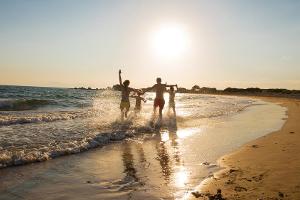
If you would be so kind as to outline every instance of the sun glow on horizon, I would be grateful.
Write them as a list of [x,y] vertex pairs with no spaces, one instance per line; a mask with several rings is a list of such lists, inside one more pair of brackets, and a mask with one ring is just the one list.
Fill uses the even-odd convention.
[[186,52],[188,44],[188,37],[184,27],[181,26],[176,24],[170,24],[168,25],[164,25],[162,26],[156,31],[151,35],[151,45],[153,49],[154,53],[163,58],[173,58],[180,57]]

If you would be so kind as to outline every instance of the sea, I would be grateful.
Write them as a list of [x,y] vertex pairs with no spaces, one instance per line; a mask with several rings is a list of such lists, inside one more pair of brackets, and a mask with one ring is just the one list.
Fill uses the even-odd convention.
[[176,93],[175,99],[176,109],[176,116],[169,108],[168,101],[169,95],[165,93],[166,102],[161,123],[157,126],[156,119],[153,119],[153,102],[156,94],[150,92],[143,95],[147,102],[142,104],[142,109],[139,114],[134,111],[135,99],[131,98],[131,108],[127,119],[121,121],[120,104],[121,93],[110,89],[90,90],[63,88],[16,86],[0,86],[0,169],[0,199],[182,199],[187,199],[193,189],[207,178],[213,178],[213,173],[219,169],[217,161],[220,157],[233,151],[248,142],[281,128],[286,119],[286,108],[277,104],[249,97],[243,97],[219,95]]
[[[63,155],[77,153],[109,143],[112,140],[120,140],[133,135],[145,132],[154,132],[153,128],[149,124],[151,118],[153,107],[154,93],[146,93],[145,97],[147,101],[143,106],[142,111],[137,115],[133,112],[131,112],[128,120],[121,121],[119,108],[120,98],[120,92],[107,89],[99,90],[88,90],[61,88],[39,87],[15,86],[0,86],[0,167],[4,167],[46,160]],[[249,106],[253,105],[254,101],[250,99],[244,98],[194,94],[178,94],[176,96],[176,107],[177,111],[176,122],[183,124],[191,121],[195,127],[200,119],[218,117],[239,112]],[[168,94],[166,94],[166,106],[165,112],[168,112]],[[131,99],[131,109],[135,104],[134,99]]]

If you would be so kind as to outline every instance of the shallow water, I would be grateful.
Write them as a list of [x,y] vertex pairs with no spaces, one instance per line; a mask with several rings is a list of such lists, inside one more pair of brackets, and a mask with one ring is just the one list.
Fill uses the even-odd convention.
[[[64,155],[82,152],[95,147],[102,146],[115,140],[123,139],[129,135],[137,135],[156,131],[149,124],[151,117],[154,93],[147,93],[144,97],[148,100],[143,106],[142,112],[136,117],[131,112],[130,119],[125,122],[119,121],[120,115],[119,106],[120,96],[120,92],[109,90],[83,90],[52,88],[26,87],[14,86],[0,86],[0,168],[16,165],[20,165],[40,161],[44,161]],[[229,116],[241,111],[249,106],[259,103],[248,98],[229,97],[223,96],[206,95],[184,94],[176,94],[177,124],[181,127],[191,127],[198,126],[206,119]],[[164,126],[168,125],[170,119],[165,116],[166,121]],[[131,106],[133,107],[135,103],[132,98]],[[166,102],[168,102],[168,94],[166,94]]]
[[[275,104],[245,98],[197,95],[183,95],[178,97],[178,109],[177,121],[165,114],[165,124],[160,130],[144,132],[126,140],[117,142],[113,142],[102,147],[82,153],[66,156],[40,163],[36,163],[19,167],[8,167],[0,170],[0,199],[185,199],[192,190],[205,178],[209,176],[217,169],[216,160],[221,156],[234,150],[245,143],[280,128],[284,122],[285,108]],[[248,102],[242,104],[242,108],[234,109],[234,111],[212,117],[211,113],[226,106],[232,104],[236,102]],[[194,107],[190,104],[201,105],[202,108]],[[206,101],[213,101],[211,104]],[[214,108],[209,108],[210,104]]]

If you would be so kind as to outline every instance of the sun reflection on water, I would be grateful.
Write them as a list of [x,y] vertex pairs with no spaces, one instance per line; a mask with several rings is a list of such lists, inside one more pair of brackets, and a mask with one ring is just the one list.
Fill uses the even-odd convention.
[[185,186],[185,185],[188,180],[188,174],[186,170],[183,166],[180,166],[179,170],[175,173],[175,183],[176,187],[177,187],[181,188]]
[[201,128],[197,127],[198,128],[186,128],[173,131],[169,129],[163,130],[160,131],[160,143],[157,147],[158,152],[157,155],[157,159],[161,166],[162,174],[167,184],[172,184],[175,190],[176,190],[174,194],[175,199],[185,199],[188,195],[188,190],[187,188],[190,181],[189,173],[189,169],[184,166],[184,157],[181,156],[181,151],[185,148],[180,140],[184,140],[190,137],[203,131]]
[[202,132],[201,131],[201,129],[199,128],[188,128],[186,129],[181,129],[176,132],[177,136],[177,137],[181,139],[189,137],[195,134],[196,133]]
[[170,139],[169,135],[169,131],[162,131],[161,134],[161,140],[162,142],[166,142]]

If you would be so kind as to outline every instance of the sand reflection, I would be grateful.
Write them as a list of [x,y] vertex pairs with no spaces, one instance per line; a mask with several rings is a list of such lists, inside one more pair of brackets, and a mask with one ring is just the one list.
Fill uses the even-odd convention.
[[[190,181],[190,173],[189,168],[185,166],[184,158],[183,155],[187,147],[183,146],[184,144],[183,140],[188,137],[194,135],[198,129],[180,129],[179,131],[174,128],[166,128],[168,129],[161,130],[157,132],[155,137],[149,141],[139,140],[133,140],[122,143],[122,158],[124,178],[125,182],[132,181],[142,183],[147,183],[150,185],[160,182],[168,188],[168,191],[174,191],[174,194],[182,196],[185,189]],[[143,188],[143,184],[139,184],[139,187]],[[152,180],[148,179],[152,176]]]
[[168,146],[166,142],[169,141],[169,132],[165,131],[160,134],[161,142],[157,143],[156,146],[157,156],[156,158],[159,162],[161,168],[161,172],[167,184],[168,183],[170,182],[170,177],[172,173],[171,162],[170,156],[168,150]]
[[124,173],[126,174],[125,179],[126,180],[127,178],[127,182],[129,180],[133,180],[137,182],[138,180],[137,174],[136,176],[137,171],[134,165],[134,157],[131,151],[131,145],[124,145],[123,148],[123,152],[122,157],[124,168]]
[[175,172],[174,177],[174,183],[176,187],[180,188],[184,187],[188,180],[188,174],[184,166],[180,166],[182,167],[179,167],[177,171]]
[[201,129],[197,128],[188,128],[186,129],[182,129],[177,131],[176,133],[177,137],[181,139],[189,137],[195,134],[196,133],[202,132],[201,131]]

